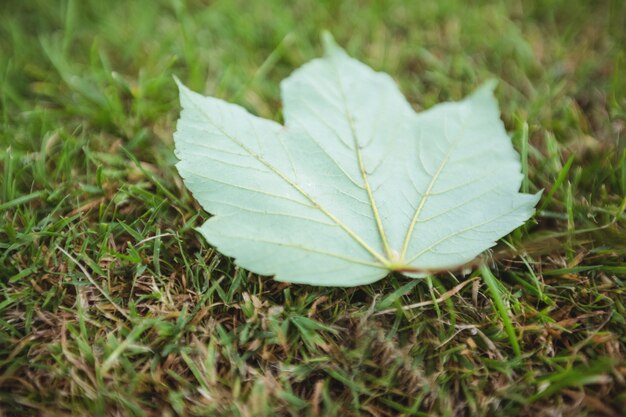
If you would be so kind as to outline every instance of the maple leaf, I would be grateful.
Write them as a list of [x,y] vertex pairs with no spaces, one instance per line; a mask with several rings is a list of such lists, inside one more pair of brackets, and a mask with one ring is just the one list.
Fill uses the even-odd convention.
[[216,98],[200,96],[179,83],[182,112],[174,134],[179,173],[199,203],[213,216],[198,231],[223,254],[233,257],[238,265],[259,274],[275,276],[277,280],[327,286],[352,286],[370,283],[385,277],[391,270],[417,275],[454,268],[467,263],[531,217],[540,195],[518,193],[522,179],[520,162],[501,121],[497,102],[493,95],[494,82],[488,82],[461,102],[443,103],[416,114],[389,75],[375,71],[347,55],[329,36],[325,36],[325,55],[304,65],[281,83],[285,125],[254,116],[241,107]]

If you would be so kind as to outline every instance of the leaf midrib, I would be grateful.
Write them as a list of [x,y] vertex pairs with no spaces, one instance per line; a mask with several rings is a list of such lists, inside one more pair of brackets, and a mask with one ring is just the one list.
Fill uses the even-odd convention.
[[359,143],[354,123],[352,114],[349,109],[341,78],[337,69],[332,59],[330,59],[330,65],[336,77],[337,86],[341,97],[344,111],[344,115],[348,121],[353,142],[353,147],[355,151],[358,165],[368,197],[379,235],[387,256],[387,264],[391,265],[395,265],[396,257],[390,247],[371,187],[369,183],[368,176],[363,161]]

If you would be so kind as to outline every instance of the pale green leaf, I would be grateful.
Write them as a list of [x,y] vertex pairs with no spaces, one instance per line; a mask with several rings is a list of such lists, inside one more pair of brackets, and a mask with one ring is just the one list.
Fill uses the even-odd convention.
[[416,114],[391,78],[351,58],[328,36],[325,40],[325,55],[299,68],[281,84],[285,126],[252,115],[240,106],[194,93],[179,83],[182,111],[175,136],[179,172],[196,199],[213,216],[199,229],[203,236],[222,253],[235,258],[237,264],[256,273],[275,276],[278,280],[318,285],[351,286],[375,282],[394,270],[416,275],[454,268],[469,262],[530,217],[540,196],[518,193],[522,179],[520,161],[502,124],[491,81],[460,102],[444,103]]

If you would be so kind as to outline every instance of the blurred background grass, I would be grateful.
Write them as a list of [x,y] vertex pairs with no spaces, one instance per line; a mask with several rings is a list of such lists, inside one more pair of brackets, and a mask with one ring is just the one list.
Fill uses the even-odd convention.
[[[625,405],[625,254],[626,4],[622,1],[345,1],[85,1],[9,0],[2,3],[0,29],[0,415],[374,415],[621,415]],[[174,168],[172,132],[179,111],[173,73],[193,89],[239,103],[260,116],[281,120],[279,82],[294,69],[321,53],[319,34],[326,28],[349,53],[378,70],[389,72],[418,111],[445,100],[458,100],[488,78],[499,78],[498,96],[504,120],[524,161],[526,191],[546,190],[535,220],[505,239],[492,270],[499,280],[493,296],[479,280],[434,303],[466,277],[442,276],[415,282],[395,275],[371,286],[350,290],[283,285],[242,271],[208,247],[192,229],[207,218],[181,184]],[[503,304],[516,332],[507,334],[494,307],[494,299]],[[401,307],[430,300],[432,304],[406,311]],[[375,315],[392,307],[395,313]]]

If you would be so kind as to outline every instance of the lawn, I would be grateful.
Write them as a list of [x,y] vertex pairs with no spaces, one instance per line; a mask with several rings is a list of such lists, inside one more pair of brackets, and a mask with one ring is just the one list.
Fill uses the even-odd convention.
[[[621,416],[626,408],[626,5],[622,0],[462,1],[339,1],[148,0],[134,1],[58,0],[8,0],[0,10],[0,416],[517,416]],[[418,280],[394,274],[370,286],[334,288],[287,284],[249,273],[215,251],[194,229],[208,218],[184,186],[176,170],[172,135],[180,109],[173,74],[197,91],[238,103],[258,115],[282,122],[279,84],[290,72],[321,53],[320,33],[327,29],[355,58],[392,75],[416,110],[464,97],[484,81],[495,77],[503,119],[523,162],[523,192],[545,190],[534,217],[483,256],[484,266]]]

